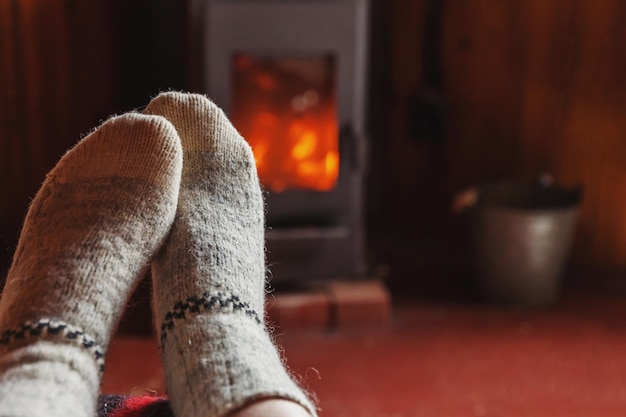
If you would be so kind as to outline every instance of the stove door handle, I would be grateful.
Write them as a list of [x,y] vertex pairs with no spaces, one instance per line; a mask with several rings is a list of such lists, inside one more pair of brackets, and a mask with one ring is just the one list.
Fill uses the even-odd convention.
[[364,171],[367,164],[367,155],[368,151],[367,146],[367,142],[364,136],[356,133],[351,123],[346,123],[341,126],[339,134],[340,167],[345,165],[340,162],[349,161],[349,169],[353,171]]

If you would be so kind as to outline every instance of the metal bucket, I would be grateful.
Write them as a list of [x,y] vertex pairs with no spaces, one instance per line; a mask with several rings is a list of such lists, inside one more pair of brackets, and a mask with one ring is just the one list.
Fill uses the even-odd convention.
[[476,188],[476,201],[472,211],[472,237],[479,284],[487,299],[495,303],[528,306],[541,306],[553,303],[559,295],[561,273],[568,257],[582,194],[580,189],[566,189],[543,185],[539,183],[500,182]]

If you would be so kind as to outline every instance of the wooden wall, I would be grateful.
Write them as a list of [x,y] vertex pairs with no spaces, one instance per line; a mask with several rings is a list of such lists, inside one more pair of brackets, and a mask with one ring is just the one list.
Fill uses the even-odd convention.
[[[417,197],[400,200],[390,210],[419,213],[439,207],[457,191],[479,182],[506,177],[532,178],[547,170],[563,185],[583,185],[585,195],[575,247],[576,262],[626,271],[626,52],[626,4],[620,0],[560,0],[538,1],[514,0],[393,0],[391,17],[393,46],[390,58],[392,69],[389,126],[391,146],[385,150],[386,174],[393,185],[391,191]],[[442,7],[438,42],[440,54],[435,58],[443,76],[434,84],[446,103],[447,132],[443,141],[435,144],[412,139],[406,129],[406,107],[410,102],[410,94],[430,85],[424,74],[424,65],[432,65],[433,55],[424,54],[424,46],[429,44],[423,32],[433,1]],[[429,195],[443,195],[436,201],[429,200]]]
[[[370,203],[371,217],[388,228],[435,233],[456,227],[447,210],[454,192],[483,181],[505,177],[530,178],[548,170],[564,185],[583,184],[585,196],[575,250],[576,259],[587,264],[626,270],[626,163],[626,7],[622,0],[373,0],[375,6],[370,116],[373,131]],[[66,149],[107,115],[139,106],[160,89],[186,87],[184,14],[179,3],[166,0],[57,0],[8,0],[0,2],[0,259],[4,270],[10,258],[27,205],[46,173]]]
[[69,146],[78,141],[80,132],[86,132],[110,111],[112,99],[112,68],[110,15],[101,2],[70,1],[7,0],[0,2],[0,258],[4,270],[13,251],[19,229],[29,201],[39,187],[46,173]]
[[165,0],[5,0],[0,2],[0,278],[8,267],[28,204],[48,172],[65,151],[109,115],[126,111],[143,105],[161,89],[184,88],[185,49],[183,23],[184,3]]

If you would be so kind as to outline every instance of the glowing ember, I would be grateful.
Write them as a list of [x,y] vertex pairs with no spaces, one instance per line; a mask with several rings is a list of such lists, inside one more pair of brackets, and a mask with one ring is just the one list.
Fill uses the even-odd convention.
[[287,189],[308,189],[326,192],[335,186],[339,170],[338,133],[333,60],[329,57],[306,59],[259,59],[239,54],[234,61],[232,120],[236,127],[252,146],[260,178],[264,186],[275,192],[281,192]]

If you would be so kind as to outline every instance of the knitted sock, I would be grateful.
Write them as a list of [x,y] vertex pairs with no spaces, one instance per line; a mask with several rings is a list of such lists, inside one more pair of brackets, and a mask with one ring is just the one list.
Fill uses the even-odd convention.
[[145,112],[165,116],[176,128],[183,144],[184,161],[178,207],[171,236],[164,250],[153,262],[155,316],[162,346],[162,354],[170,403],[176,415],[188,417],[220,417],[255,400],[265,398],[285,398],[301,404],[314,416],[316,410],[307,397],[289,376],[264,324],[265,270],[264,245],[264,204],[251,148],[230,123],[222,111],[204,96],[170,92],[161,94],[148,105]]
[[182,165],[182,151],[176,130],[163,117],[129,114],[110,119],[70,150],[50,173],[29,208],[0,304],[0,417],[92,417],[96,411],[97,395],[110,336],[131,291],[169,231],[175,215]]

